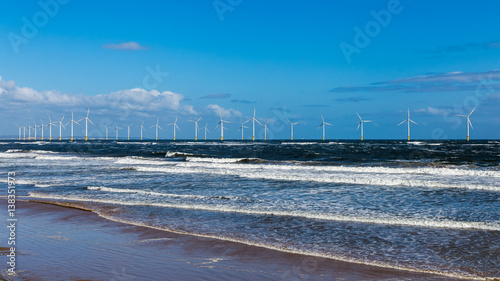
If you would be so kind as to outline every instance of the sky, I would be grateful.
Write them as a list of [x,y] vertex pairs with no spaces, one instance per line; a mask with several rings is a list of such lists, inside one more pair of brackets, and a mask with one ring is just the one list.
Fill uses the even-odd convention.
[[[180,129],[176,134],[178,139],[193,139],[195,127],[191,120],[201,119],[198,126],[208,128],[208,139],[221,138],[217,127],[221,115],[225,121],[224,139],[241,139],[240,122],[251,118],[255,108],[257,120],[268,126],[267,139],[286,139],[290,137],[290,125],[287,120],[300,123],[294,126],[294,139],[322,139],[321,116],[331,125],[326,128],[327,139],[356,139],[360,138],[358,113],[363,119],[373,121],[364,125],[364,139],[406,139],[407,125],[396,126],[407,118],[407,110],[418,125],[412,124],[411,137],[415,139],[466,139],[466,118],[454,115],[466,115],[476,108],[470,117],[473,127],[470,133],[471,139],[500,139],[500,23],[497,12],[500,8],[499,1],[424,1],[418,0],[358,1],[354,0],[322,1],[205,0],[193,1],[105,1],[41,0],[37,1],[0,1],[0,137],[17,137],[20,126],[64,119],[63,124],[69,121],[73,112],[75,121],[84,118],[90,110],[89,137],[105,137],[105,126],[111,126],[109,136],[115,136],[114,125],[125,129],[119,130],[120,139],[127,136],[126,126],[131,124],[131,139],[140,136],[140,125],[144,122],[145,138],[153,138],[155,133],[151,126],[159,120],[161,139],[172,139],[175,118]],[[75,126],[75,136],[81,138],[85,133],[85,125]],[[256,138],[264,138],[264,126],[256,126]],[[251,138],[251,122],[244,129],[245,138]],[[62,133],[64,139],[71,133],[68,126]],[[58,135],[58,128],[53,128],[53,135]]]

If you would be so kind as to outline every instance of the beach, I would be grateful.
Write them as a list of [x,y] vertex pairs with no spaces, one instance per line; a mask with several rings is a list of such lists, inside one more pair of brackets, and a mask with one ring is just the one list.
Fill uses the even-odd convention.
[[[17,267],[18,279],[3,276],[8,280],[382,280],[453,280],[446,277],[408,272],[336,261],[329,259],[286,253],[263,248],[225,241],[175,233],[115,222],[99,217],[95,212],[43,203],[19,201],[17,205],[18,228]],[[1,208],[6,209],[6,200],[0,200]],[[2,227],[2,237],[7,237],[6,230]],[[2,250],[3,261],[6,255]]]

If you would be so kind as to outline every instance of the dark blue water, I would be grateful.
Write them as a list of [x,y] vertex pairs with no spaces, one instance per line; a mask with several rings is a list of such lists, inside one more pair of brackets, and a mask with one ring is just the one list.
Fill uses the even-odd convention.
[[284,251],[308,254],[355,262],[415,271],[429,271],[450,276],[473,277],[500,276],[500,142],[496,141],[364,141],[342,141],[325,142],[291,142],[287,141],[253,142],[228,141],[224,142],[118,142],[114,141],[64,142],[28,142],[6,141],[0,144],[0,166],[3,171],[17,171],[18,189],[23,195],[44,200],[81,202],[109,219],[174,231],[252,244]]

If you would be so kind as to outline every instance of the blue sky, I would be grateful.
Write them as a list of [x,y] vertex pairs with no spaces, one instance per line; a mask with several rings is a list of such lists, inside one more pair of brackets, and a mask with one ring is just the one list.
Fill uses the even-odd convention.
[[[0,135],[17,135],[18,127],[32,121],[68,118],[73,110],[79,120],[90,107],[90,117],[98,127],[91,127],[91,136],[104,136],[104,125],[116,123],[121,127],[134,122],[131,137],[139,136],[138,124],[152,125],[160,117],[160,138],[172,138],[172,128],[165,125],[179,118],[178,138],[194,138],[194,125],[187,121],[202,117],[201,128],[208,124],[210,138],[218,138],[217,124],[220,112],[229,123],[224,138],[239,138],[239,121],[250,118],[255,107],[259,121],[269,122],[269,138],[289,138],[288,119],[302,122],[294,127],[295,138],[321,138],[321,130],[317,130],[322,114],[333,126],[327,128],[327,139],[359,139],[357,112],[372,123],[365,124],[365,139],[406,138],[406,126],[395,126],[406,118],[407,108],[419,126],[412,126],[412,137],[422,139],[465,138],[465,119],[453,115],[467,113],[477,107],[471,118],[474,127],[470,138],[500,139],[500,85],[500,23],[497,19],[498,1],[483,1],[479,4],[466,1],[293,1],[281,2],[237,0],[175,1],[99,1],[42,0],[29,2],[5,1],[0,2],[0,117],[7,122],[0,123]],[[75,135],[82,137],[84,133],[82,126],[77,126]],[[258,126],[256,136],[263,137],[263,127]],[[150,128],[144,135],[152,138],[155,132]],[[245,135],[250,138],[251,130],[246,128]],[[69,136],[69,130],[64,130],[63,136]]]

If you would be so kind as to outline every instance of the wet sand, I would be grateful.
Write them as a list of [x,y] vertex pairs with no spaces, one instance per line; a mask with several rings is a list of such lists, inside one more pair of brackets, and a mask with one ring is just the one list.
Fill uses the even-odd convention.
[[[3,277],[8,280],[112,280],[116,281],[135,280],[286,280],[454,280],[447,277],[381,268],[295,254],[291,254],[243,244],[187,235],[183,235],[149,228],[110,221],[88,211],[35,202],[17,202],[18,227],[16,232],[17,266],[18,278],[12,278],[5,275],[7,256],[7,251],[0,251]],[[0,227],[0,247],[7,247],[8,228]],[[6,224],[7,214],[6,200],[0,199],[1,218]]]

